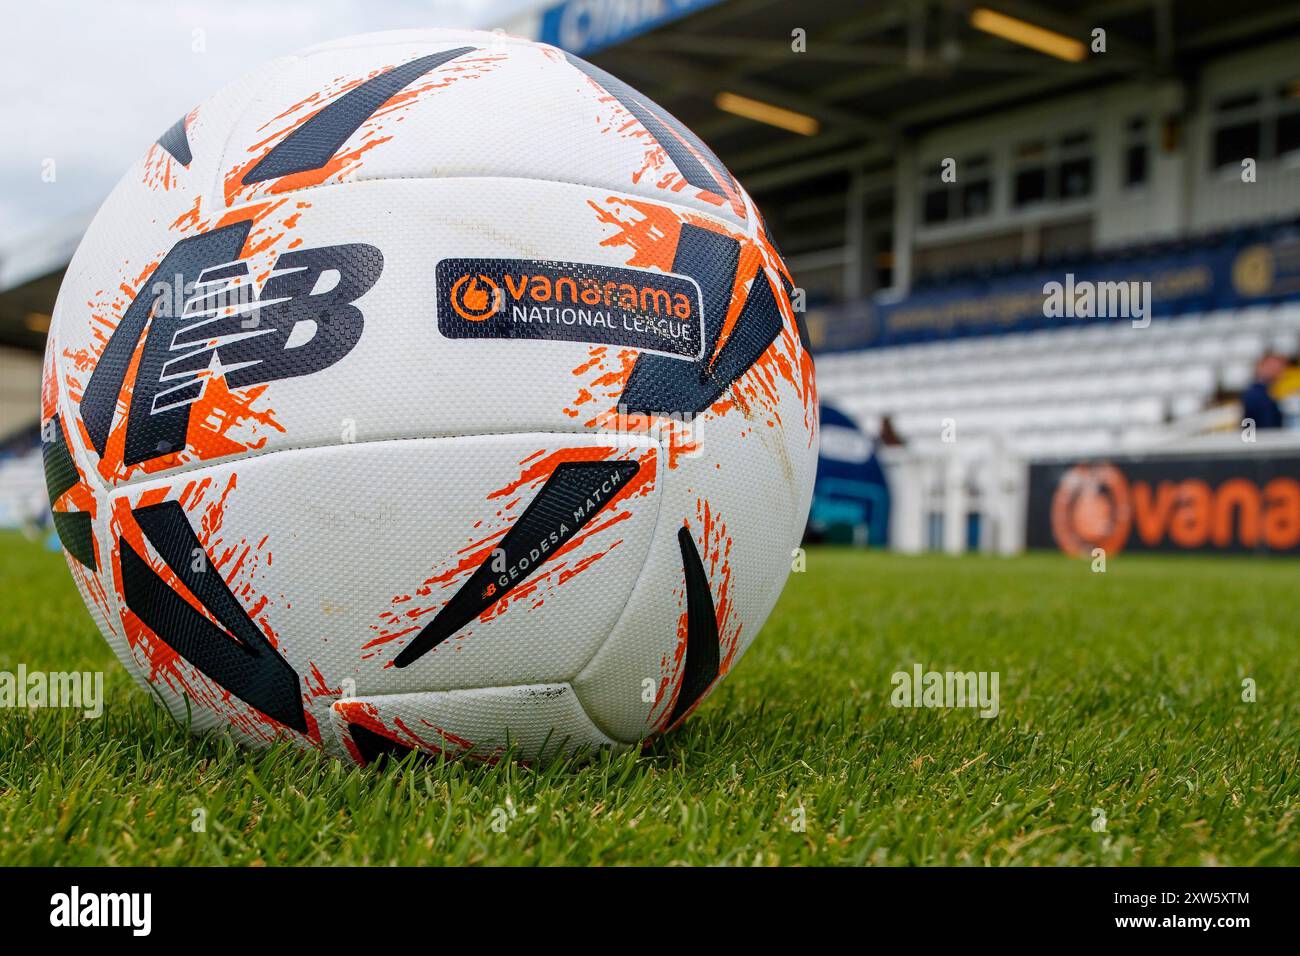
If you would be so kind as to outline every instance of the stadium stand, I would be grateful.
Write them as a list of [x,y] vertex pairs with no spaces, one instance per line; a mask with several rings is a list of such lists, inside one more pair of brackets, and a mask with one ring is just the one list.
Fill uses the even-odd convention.
[[[1031,485],[1056,488],[1067,471],[1105,461],[1144,475],[1160,460],[1154,481],[1213,486],[1244,476],[1260,488],[1294,472],[1300,507],[1300,371],[1294,365],[1274,391],[1286,425],[1255,441],[1243,434],[1241,397],[1266,351],[1294,359],[1300,349],[1300,10],[1294,0],[1257,0],[1228,19],[1217,0],[1086,0],[1070,5],[1000,1],[1002,31],[982,27],[975,0],[821,0],[790,15],[780,0],[601,0],[539,0],[503,26],[580,55],[637,87],[699,134],[753,195],[794,276],[823,396],[877,442],[891,493],[888,544],[896,549],[1011,552],[1049,542]],[[90,210],[0,248],[0,343],[25,352],[33,375],[63,273]],[[1047,285],[1074,281],[1150,285],[1144,314],[1048,315]],[[0,516],[16,515],[31,486],[31,454],[6,459]],[[15,424],[31,422],[36,386],[28,383],[11,391],[34,396]]]
[[29,427],[11,436],[0,444],[0,528],[30,527],[47,523],[49,508],[43,470],[39,427]]
[[40,388],[41,361],[39,355],[17,349],[0,347],[0,528],[29,526],[42,521],[48,512],[41,458],[39,425],[37,418]]
[[998,437],[1006,449],[1021,455],[1076,454],[1150,445],[1184,436],[1217,395],[1237,395],[1249,382],[1254,363],[1268,349],[1294,356],[1300,341],[1300,302],[1157,319],[1141,330],[1122,320],[1076,328],[985,336],[824,355],[818,364],[820,389],[871,434],[879,434],[881,418],[887,414],[902,437],[912,446],[941,445],[945,418],[963,433]]

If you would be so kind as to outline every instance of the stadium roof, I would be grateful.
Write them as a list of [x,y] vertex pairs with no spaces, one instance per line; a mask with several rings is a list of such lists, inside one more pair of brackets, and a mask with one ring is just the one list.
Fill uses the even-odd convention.
[[[1162,79],[1189,75],[1206,56],[1300,32],[1300,5],[1293,0],[1253,0],[1249,7],[1227,17],[1221,0],[1094,0],[1065,9],[1017,0],[983,0],[1014,22],[1009,29],[978,21],[976,0],[821,0],[793,5],[774,0],[564,0],[510,25],[585,56],[641,89],[698,133],[760,201],[786,253],[828,247],[845,227],[842,209],[851,169],[887,195],[892,185],[892,159],[902,138],[925,129],[1119,79]],[[52,226],[50,232],[0,263],[0,342],[39,349],[62,270],[88,218]],[[1031,47],[1033,28],[1086,43],[1095,27],[1105,28],[1107,53],[1071,61],[1069,49],[1046,53]],[[817,232],[793,223],[795,217],[818,219]],[[803,30],[807,48],[796,53],[792,33]],[[800,133],[772,123],[804,127]]]
[[[598,64],[618,72],[692,127],[753,190],[861,156],[888,158],[899,135],[1121,77],[1158,78],[1177,76],[1212,50],[1251,45],[1300,28],[1300,5],[1291,0],[1254,0],[1247,9],[1228,17],[1218,0],[1096,0],[1075,5],[1067,12],[1042,4],[1005,0],[937,2],[826,0],[798,5],[796,15],[775,0],[734,0],[716,4],[591,56]],[[982,5],[1085,43],[1096,26],[1106,28],[1107,53],[1069,62],[974,27],[971,14]],[[719,92],[730,92],[815,118],[820,130],[812,137],[722,112],[715,101]],[[806,52],[793,53],[791,32],[797,28],[806,31]]]

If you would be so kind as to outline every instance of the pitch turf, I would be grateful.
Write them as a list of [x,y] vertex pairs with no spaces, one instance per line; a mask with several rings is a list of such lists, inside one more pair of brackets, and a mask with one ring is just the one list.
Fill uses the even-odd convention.
[[[1282,561],[1117,557],[1104,575],[1053,555],[1004,560],[812,550],[804,573],[793,575],[771,621],[739,667],[687,725],[647,750],[575,766],[401,765],[363,771],[286,748],[251,754],[216,738],[192,739],[127,678],[87,617],[60,556],[15,534],[0,535],[0,670],[105,670],[105,717],[86,721],[66,711],[0,710],[0,864],[331,864],[335,863],[664,864],[1300,864],[1300,660],[1296,605],[1300,565]],[[967,710],[903,710],[891,706],[891,675],[918,662],[926,669],[1000,672],[1001,714],[988,721]],[[1242,680],[1256,681],[1258,701],[1242,702]],[[204,810],[205,832],[192,830],[196,810]]]

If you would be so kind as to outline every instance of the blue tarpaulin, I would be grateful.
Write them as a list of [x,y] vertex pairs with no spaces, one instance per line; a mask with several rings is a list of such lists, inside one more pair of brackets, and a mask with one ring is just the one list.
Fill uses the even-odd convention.
[[889,516],[889,489],[876,453],[874,440],[859,429],[849,416],[823,403],[820,414],[820,450],[808,530],[813,539],[883,546],[887,544]]

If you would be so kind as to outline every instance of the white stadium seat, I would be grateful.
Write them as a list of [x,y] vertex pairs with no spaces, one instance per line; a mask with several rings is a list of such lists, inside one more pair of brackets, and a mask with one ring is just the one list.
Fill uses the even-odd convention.
[[823,395],[876,434],[883,416],[890,416],[897,431],[910,441],[939,443],[944,418],[956,421],[959,436],[1001,435],[1007,446],[1023,454],[1067,454],[1151,445],[1169,420],[1201,414],[1218,388],[1236,393],[1250,383],[1256,358],[1270,348],[1291,354],[1300,342],[1300,304],[1290,303],[1155,320],[1144,329],[1123,321],[831,354],[818,359],[819,382]]

